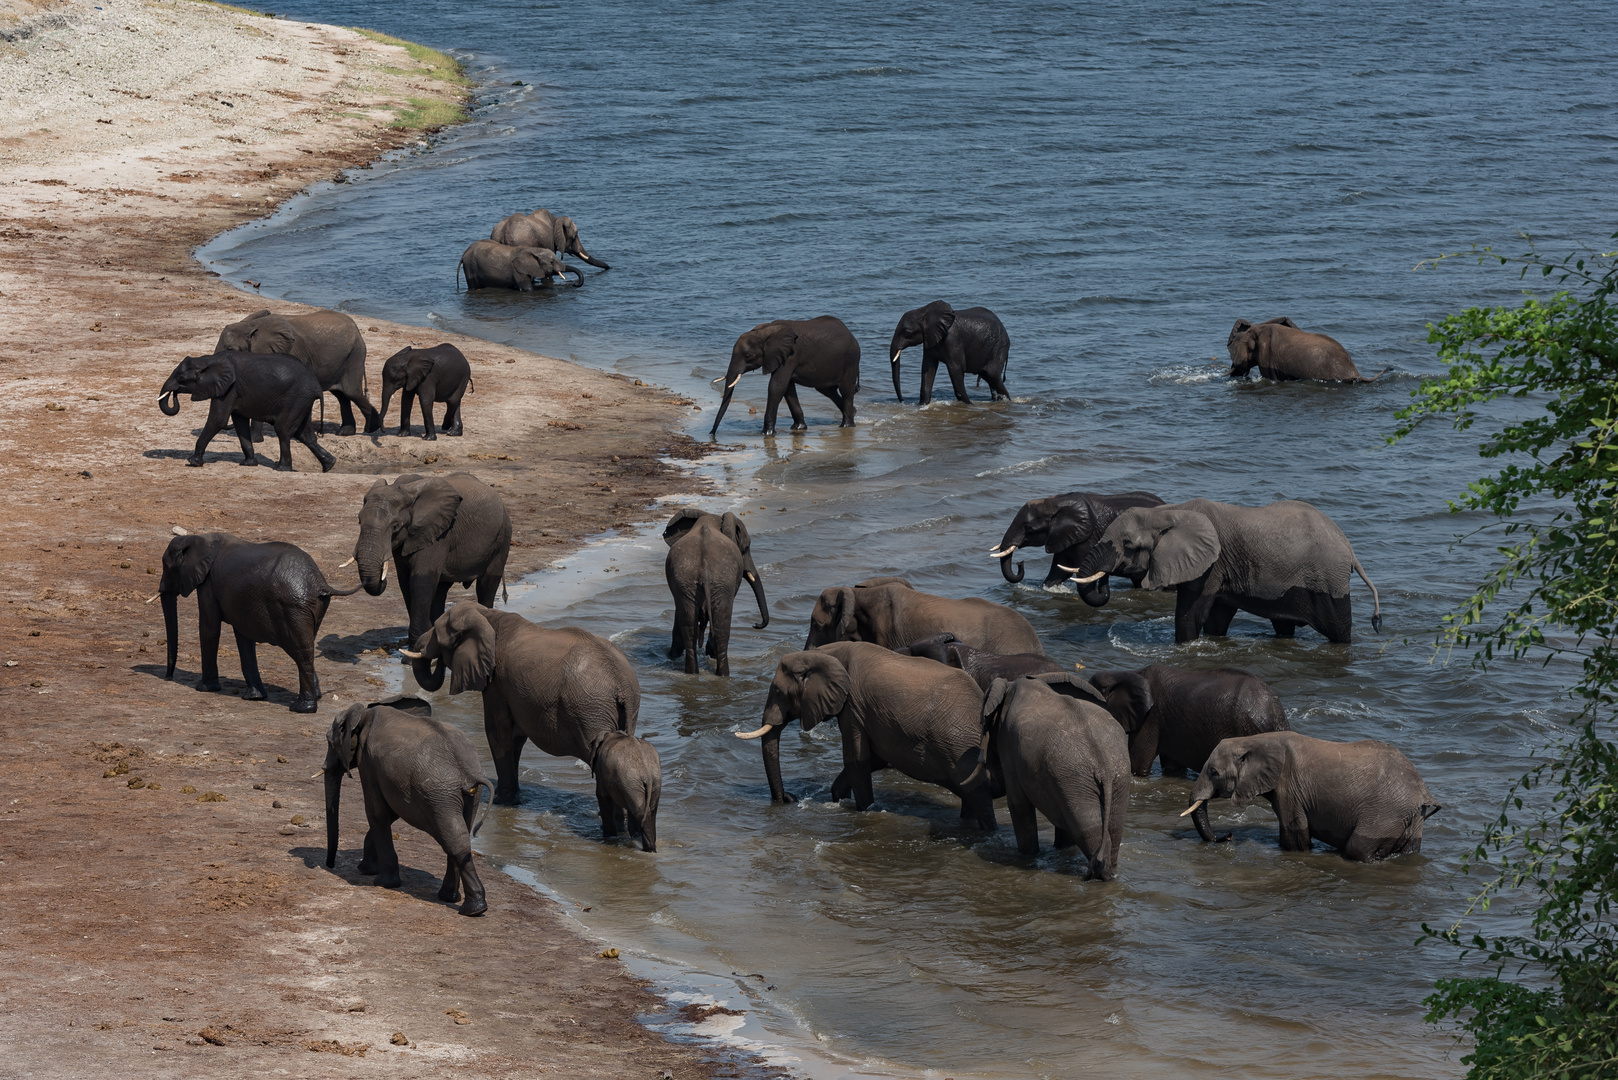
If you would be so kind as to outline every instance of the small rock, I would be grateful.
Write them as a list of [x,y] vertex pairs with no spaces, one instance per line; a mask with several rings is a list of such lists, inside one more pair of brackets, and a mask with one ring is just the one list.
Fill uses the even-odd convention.
[[408,1045],[409,1040],[401,1031],[397,1031],[392,1034],[390,1041],[392,1045],[401,1046]]
[[18,666],[18,661],[14,660],[6,660],[4,666],[8,668],[13,668]]
[[171,531],[173,535],[180,536],[188,535],[187,530],[179,525],[174,525]]
[[253,786],[254,790],[264,791],[267,790],[267,785],[263,783],[254,783]]
[[296,826],[300,826],[305,824],[305,819],[303,815],[295,815],[289,820],[289,824]]
[[196,788],[192,785],[186,784],[180,789],[180,793],[185,794],[193,794],[196,792]]
[[221,802],[228,801],[225,795],[216,791],[208,791],[198,796],[196,801],[201,802]]
[[277,755],[277,763],[288,763],[289,759],[282,755]]
[[296,827],[291,825],[283,825],[278,828],[279,835],[289,836],[297,834],[300,830]]
[[282,803],[278,800],[272,801],[272,808],[279,809],[284,808]]
[[147,786],[143,778],[137,776],[131,777],[127,783],[127,787],[131,789],[140,789]]

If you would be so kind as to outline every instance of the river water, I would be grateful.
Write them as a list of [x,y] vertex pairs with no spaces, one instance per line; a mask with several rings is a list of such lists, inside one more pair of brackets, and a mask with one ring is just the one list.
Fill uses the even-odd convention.
[[[1453,539],[1483,522],[1448,516],[1444,503],[1482,470],[1474,439],[1432,425],[1392,449],[1382,443],[1420,376],[1437,371],[1425,324],[1465,305],[1518,296],[1516,274],[1462,258],[1417,271],[1417,261],[1479,243],[1519,252],[1522,229],[1559,251],[1613,231],[1618,102],[1608,63],[1618,11],[1602,3],[1444,5],[1289,3],[950,5],[714,1],[687,4],[293,0],[292,16],[369,26],[460,52],[483,85],[472,122],[209,246],[202,257],[274,296],[478,335],[659,382],[699,398],[691,429],[705,434],[733,337],[765,318],[838,314],[862,341],[865,359],[858,428],[839,431],[828,402],[805,392],[810,431],[761,439],[762,381],[747,377],[719,434],[732,447],[701,466],[728,494],[703,505],[745,513],[771,602],[772,626],[755,632],[741,596],[729,680],[687,675],[664,656],[672,617],[657,530],[599,541],[513,590],[512,606],[541,622],[579,625],[614,639],[636,663],[644,693],[641,724],[664,760],[659,854],[599,843],[588,772],[529,750],[522,806],[496,812],[479,845],[669,984],[748,1011],[721,1024],[817,1076],[1458,1076],[1460,1050],[1419,1018],[1432,979],[1458,970],[1450,949],[1413,946],[1422,921],[1448,922],[1465,906],[1459,859],[1513,777],[1566,713],[1549,691],[1568,671],[1434,662],[1433,629],[1489,565],[1491,543]],[[1079,855],[1018,859],[1007,824],[992,838],[962,827],[949,797],[893,774],[880,775],[875,813],[825,802],[840,756],[833,726],[782,740],[792,807],[770,806],[757,747],[731,735],[756,726],[775,660],[798,647],[820,588],[897,573],[929,592],[990,597],[1026,613],[1055,657],[1097,667],[1238,665],[1272,682],[1299,730],[1328,739],[1384,738],[1405,750],[1442,803],[1421,855],[1360,867],[1325,851],[1283,855],[1266,805],[1214,814],[1237,842],[1205,847],[1181,819],[1186,781],[1135,780],[1118,881],[1086,884]],[[1172,595],[1119,592],[1105,609],[1041,591],[1042,559],[1014,589],[986,556],[1021,501],[1078,487],[1243,502],[1307,499],[1340,523],[1381,592],[1387,632],[1372,634],[1368,591],[1354,583],[1357,642],[1335,647],[1307,630],[1287,641],[1243,615],[1227,640],[1172,644]],[[917,357],[907,353],[905,406],[892,400],[884,349],[900,312],[938,298],[996,309],[1011,332],[1010,403],[915,407]],[[455,291],[457,253],[506,213],[541,206],[574,216],[590,251],[614,265],[579,288],[525,296]],[[1344,341],[1363,371],[1394,370],[1368,388],[1232,383],[1219,375],[1231,321],[1285,316]],[[483,744],[477,695],[434,700]]]

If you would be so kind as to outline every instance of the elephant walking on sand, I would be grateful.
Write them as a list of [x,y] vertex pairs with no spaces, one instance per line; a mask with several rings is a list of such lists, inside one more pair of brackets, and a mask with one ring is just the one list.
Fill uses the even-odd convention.
[[407,347],[388,359],[382,368],[382,401],[380,413],[384,420],[395,391],[401,393],[399,436],[409,436],[413,396],[419,401],[424,427],[424,439],[433,441],[437,439],[432,412],[433,403],[445,403],[442,428],[447,436],[461,436],[463,432],[461,405],[463,395],[474,390],[468,361],[462,352],[451,344],[444,343],[425,349]]
[[843,321],[825,314],[812,320],[779,320],[759,324],[737,338],[725,376],[723,397],[709,436],[713,437],[730,403],[736,384],[744,373],[762,368],[768,379],[768,392],[762,435],[775,435],[778,408],[784,399],[793,418],[792,431],[808,428],[797,395],[798,385],[814,389],[826,396],[841,413],[840,427],[854,427],[856,393],[860,387],[860,346]]
[[430,704],[414,697],[379,703],[351,705],[332,722],[324,768],[327,839],[326,867],[335,867],[338,843],[341,787],[345,773],[358,769],[368,825],[359,873],[376,875],[376,885],[397,889],[402,881],[391,826],[399,819],[433,837],[448,857],[438,899],[448,903],[460,902],[462,884],[466,890],[461,915],[480,916],[487,910],[484,888],[474,865],[470,843],[481,827],[480,802],[485,813],[489,805],[478,793],[486,788],[492,798],[493,784],[484,777],[472,742],[458,728],[432,718]]
[[1345,347],[1327,335],[1304,331],[1288,318],[1280,317],[1256,325],[1245,319],[1237,319],[1227,340],[1231,364],[1228,376],[1244,379],[1256,365],[1262,377],[1282,381],[1311,380],[1365,383],[1374,381],[1389,369],[1385,368],[1374,377],[1361,376]]
[[976,375],[991,386],[991,400],[1011,397],[1004,381],[1009,349],[1009,337],[1000,319],[986,307],[974,307],[957,310],[945,301],[939,300],[905,313],[898,322],[889,347],[891,370],[896,397],[903,402],[900,372],[900,355],[904,349],[919,344],[923,346],[919,403],[924,407],[930,403],[937,369],[941,363],[945,366],[957,401],[970,402],[965,383],[966,375]]
[[243,454],[242,466],[258,466],[250,424],[254,421],[274,420],[281,449],[276,469],[292,471],[291,442],[296,440],[310,450],[325,473],[337,463],[335,457],[320,446],[310,420],[311,409],[322,393],[313,374],[295,358],[279,355],[227,352],[183,358],[162,386],[158,400],[161,413],[176,416],[180,409],[179,393],[188,392],[192,401],[210,400],[209,414],[186,465],[201,468],[207,447],[228,422],[235,428]]
[[1043,655],[1044,650],[1032,625],[1019,612],[980,598],[953,599],[920,592],[902,577],[877,577],[851,587],[843,586],[824,589],[812,610],[805,648],[810,649],[835,641],[867,641],[893,650],[947,632],[964,644],[993,653]]
[[541,208],[529,214],[512,214],[501,220],[491,232],[491,240],[510,246],[531,247],[554,251],[564,255],[575,255],[584,262],[604,270],[610,269],[608,264],[587,254],[582,247],[576,225],[570,217],[551,214],[548,210]]
[[[1127,508],[1163,505],[1163,500],[1152,494],[1140,491],[1116,494],[1104,494],[1077,491],[1026,502],[1018,511],[999,544],[990,553],[990,557],[998,560],[1004,580],[1014,584],[1024,580],[1023,562],[1018,561],[1013,572],[1011,558],[1019,548],[1040,545],[1054,556],[1043,585],[1047,589],[1062,583],[1071,576],[1062,566],[1077,566],[1115,518]],[[1131,576],[1132,583],[1139,588],[1141,575]]]
[[480,240],[469,246],[460,258],[457,274],[464,273],[467,289],[500,288],[532,293],[536,282],[543,286],[550,286],[553,280],[572,272],[578,276],[575,288],[583,285],[582,272],[564,263],[547,249],[504,245],[490,240]]
[[664,572],[676,607],[670,657],[684,656],[685,674],[696,674],[699,668],[698,651],[707,635],[707,654],[715,659],[718,676],[729,676],[728,647],[734,598],[743,579],[751,585],[762,619],[753,629],[765,629],[769,622],[768,607],[759,574],[750,552],[750,536],[736,514],[726,512],[722,517],[692,509],[681,509],[670,520],[663,534],[669,548]]
[[366,395],[366,344],[353,318],[339,311],[321,310],[302,315],[279,315],[263,309],[223,328],[214,352],[238,351],[262,354],[283,354],[295,357],[312,371],[322,392],[331,392],[338,402],[342,418],[338,435],[355,435],[356,428],[353,409],[357,405],[365,419],[365,433],[381,430],[381,416]]

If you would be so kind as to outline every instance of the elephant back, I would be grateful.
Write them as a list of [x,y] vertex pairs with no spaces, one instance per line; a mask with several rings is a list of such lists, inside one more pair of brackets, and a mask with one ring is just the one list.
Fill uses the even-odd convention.
[[1355,558],[1351,544],[1338,526],[1320,510],[1303,501],[1281,500],[1259,508],[1235,506],[1199,499],[1180,505],[1206,513],[1213,522],[1223,553],[1219,559],[1225,566],[1237,568],[1243,576],[1240,581],[1227,581],[1226,586],[1252,597],[1269,600],[1279,599],[1294,589],[1336,597],[1347,596]]

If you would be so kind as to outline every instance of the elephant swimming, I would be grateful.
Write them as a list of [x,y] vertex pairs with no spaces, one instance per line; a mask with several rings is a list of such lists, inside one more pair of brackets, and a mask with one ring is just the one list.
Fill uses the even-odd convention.
[[829,588],[821,593],[811,613],[810,625],[804,648],[810,649],[837,641],[868,641],[893,650],[938,634],[949,633],[964,644],[995,653],[1044,655],[1038,635],[1025,617],[1010,608],[979,598],[953,599],[920,592],[902,577],[877,577],[855,585]]
[[528,214],[512,214],[501,220],[491,232],[490,240],[510,246],[543,248],[567,255],[576,255],[583,261],[602,270],[611,269],[608,264],[587,254],[581,246],[576,225],[571,217],[554,215],[542,208]]
[[366,394],[366,344],[353,318],[339,311],[324,310],[302,315],[279,315],[263,309],[223,328],[214,353],[233,351],[294,356],[314,374],[321,390],[331,392],[340,406],[341,420],[338,435],[355,435],[354,406],[358,406],[365,419],[365,433],[381,429],[381,416]]
[[919,403],[923,406],[930,404],[937,368],[941,363],[945,366],[957,401],[970,402],[965,383],[965,375],[976,375],[991,386],[991,400],[1011,397],[1004,381],[1009,349],[1009,337],[1000,319],[986,307],[973,307],[957,310],[945,301],[938,300],[907,312],[899,320],[889,346],[891,370],[896,397],[903,402],[900,374],[900,355],[904,349],[919,344],[923,346]]
[[675,619],[669,657],[684,656],[685,674],[696,674],[699,667],[698,652],[707,634],[707,653],[716,660],[716,675],[729,676],[728,648],[734,599],[742,579],[751,585],[762,620],[752,628],[763,629],[769,625],[768,607],[759,573],[750,553],[751,539],[745,526],[733,512],[718,516],[692,509],[681,509],[671,518],[662,535],[669,548],[665,563],[665,576],[675,603]]
[[808,428],[795,389],[801,385],[820,391],[841,413],[840,427],[855,426],[855,395],[860,387],[860,346],[842,320],[826,314],[810,320],[779,320],[759,324],[737,338],[725,376],[712,382],[725,381],[724,393],[709,437],[713,437],[731,401],[736,384],[744,373],[761,368],[768,378],[767,399],[762,435],[774,436],[779,405],[784,399],[793,418],[792,431]]
[[474,390],[468,361],[462,352],[451,344],[444,343],[425,349],[406,347],[388,359],[382,368],[382,394],[380,414],[384,419],[395,392],[401,392],[399,436],[409,436],[413,395],[419,402],[424,424],[424,439],[431,441],[437,438],[431,409],[435,402],[444,403],[443,427],[445,436],[461,436],[463,432],[461,405],[463,395]]
[[[1024,578],[1023,562],[1018,561],[1014,571],[1010,560],[1016,551],[1027,546],[1040,545],[1054,556],[1043,585],[1047,589],[1066,581],[1071,575],[1060,566],[1076,566],[1117,516],[1128,508],[1163,505],[1163,500],[1153,494],[1141,491],[1113,494],[1077,491],[1026,502],[1018,511],[999,544],[989,554],[998,560],[1003,577],[1010,583],[1020,583]],[[1141,575],[1133,575],[1132,583],[1139,588]]]
[[232,352],[184,358],[163,384],[158,399],[161,412],[172,417],[180,410],[179,393],[188,392],[192,401],[210,400],[210,412],[186,465],[200,468],[209,443],[229,422],[234,426],[242,449],[244,466],[258,466],[250,425],[253,420],[274,420],[281,451],[276,469],[292,471],[291,442],[295,439],[311,451],[325,473],[335,465],[337,459],[319,444],[310,421],[311,410],[322,394],[316,378],[304,364],[290,356]]
[[583,287],[583,272],[563,263],[547,249],[503,245],[490,240],[480,240],[469,246],[462,255],[458,267],[458,274],[464,273],[467,289],[500,288],[532,293],[536,281],[543,286],[551,286],[553,278],[561,278],[569,272],[579,276],[574,287]]
[[1310,380],[1367,383],[1374,381],[1391,369],[1385,368],[1374,377],[1361,376],[1345,347],[1327,335],[1304,331],[1288,318],[1280,317],[1256,325],[1245,319],[1237,319],[1227,340],[1231,364],[1228,376],[1245,379],[1254,366],[1258,367],[1262,377],[1281,381]]

